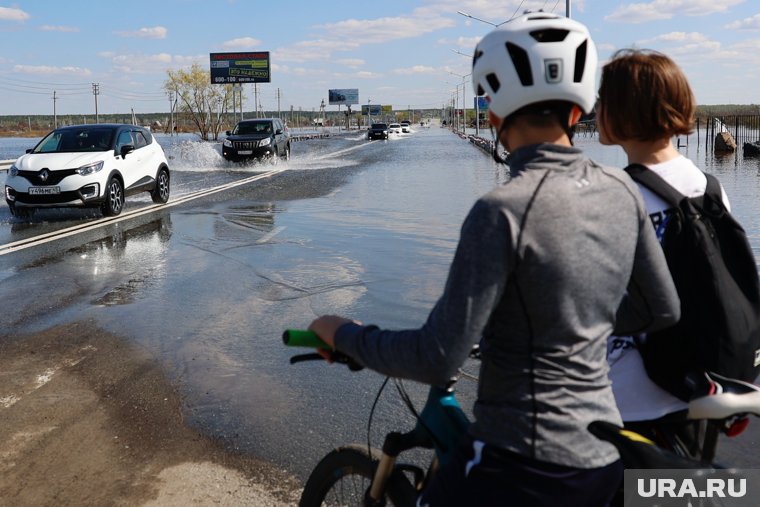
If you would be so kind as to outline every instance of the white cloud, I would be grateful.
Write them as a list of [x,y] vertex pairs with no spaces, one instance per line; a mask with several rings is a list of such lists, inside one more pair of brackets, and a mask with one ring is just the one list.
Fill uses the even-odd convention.
[[756,31],[760,30],[760,13],[755,15],[726,25],[724,28],[732,30],[745,30]]
[[698,43],[708,41],[707,37],[698,32],[672,32],[655,37],[655,38],[642,41],[642,43],[657,42],[672,42],[681,43],[685,42]]
[[26,74],[43,75],[69,75],[88,76],[92,74],[90,70],[86,68],[75,67],[71,66],[42,66],[20,65],[15,65],[13,71]]
[[252,49],[263,44],[260,40],[250,37],[242,37],[223,42],[222,46],[227,49]]
[[364,66],[366,62],[364,59],[356,58],[345,58],[341,59],[335,60],[336,63],[352,68],[356,68]]
[[25,21],[31,17],[28,13],[18,8],[0,7],[0,20],[17,21]]
[[399,68],[392,71],[395,74],[406,75],[429,74],[437,73],[439,71],[433,67],[429,66],[419,65],[414,65],[416,66],[405,68]]
[[145,28],[141,28],[136,31],[119,31],[113,32],[117,35],[124,37],[144,38],[151,39],[162,39],[166,38],[168,30],[164,27],[160,26]]
[[330,59],[332,51],[347,51],[355,49],[359,47],[358,43],[354,41],[345,41],[335,40],[320,39],[314,40],[304,41],[273,51],[275,58],[279,61],[286,61],[302,63],[316,60],[321,61]]
[[367,71],[360,71],[356,73],[353,76],[362,79],[374,79],[381,78],[383,74]]
[[132,74],[137,73],[143,73],[164,72],[170,65],[175,64],[182,66],[176,59],[167,53],[154,54],[155,55],[133,54],[110,55],[115,70],[120,72]]
[[637,3],[625,4],[617,7],[613,13],[605,17],[605,20],[627,23],[642,23],[651,21],[671,19],[677,15],[694,16],[704,16],[727,11],[731,7],[744,2],[744,0],[656,0],[646,3]]
[[43,25],[38,28],[42,31],[48,31],[71,32],[78,32],[80,31],[78,27],[57,25]]
[[319,26],[333,37],[348,40],[356,40],[366,43],[382,43],[400,39],[417,37],[422,34],[429,33],[441,29],[455,26],[453,19],[440,15],[440,9],[418,8],[411,15],[394,17],[387,17],[372,19],[351,19]]

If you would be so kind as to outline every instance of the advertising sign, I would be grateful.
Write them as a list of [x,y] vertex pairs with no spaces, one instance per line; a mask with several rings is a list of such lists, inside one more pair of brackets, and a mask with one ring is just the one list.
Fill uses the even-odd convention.
[[328,97],[329,105],[350,105],[359,103],[359,94],[358,89],[330,89],[328,92]]
[[221,53],[210,53],[210,75],[212,84],[247,83],[266,83],[271,82],[270,63],[270,52],[243,52]]
[[379,104],[372,104],[368,105],[362,105],[361,110],[361,114],[367,117],[368,113],[372,116],[376,116],[381,115],[382,111],[382,106]]
[[479,109],[479,111],[483,112],[488,110],[488,101],[487,101],[485,96],[478,96],[474,97],[474,108]]

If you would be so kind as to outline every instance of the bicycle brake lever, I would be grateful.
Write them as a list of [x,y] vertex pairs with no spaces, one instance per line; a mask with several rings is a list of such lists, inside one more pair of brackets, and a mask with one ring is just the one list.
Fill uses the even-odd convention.
[[301,362],[309,361],[314,360],[324,360],[324,357],[317,353],[310,353],[306,354],[302,354],[293,356],[290,359],[290,364],[295,364]]
[[[338,352],[332,352],[330,358],[333,363],[344,364],[352,371],[359,371],[363,369],[363,366],[345,354]],[[306,354],[302,354],[290,357],[290,364],[295,364],[301,362],[316,360],[326,360],[323,356],[317,353],[310,353]]]
[[332,351],[330,357],[333,362],[347,365],[351,371],[361,371],[364,367],[349,356],[340,352]]

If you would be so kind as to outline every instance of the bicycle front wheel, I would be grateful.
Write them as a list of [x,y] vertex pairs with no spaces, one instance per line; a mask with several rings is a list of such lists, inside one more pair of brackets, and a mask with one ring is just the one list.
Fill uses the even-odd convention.
[[[338,506],[345,507],[365,505],[364,498],[373,477],[376,466],[379,460],[380,452],[374,448],[369,455],[366,447],[358,445],[349,445],[332,451],[321,460],[309,476],[300,500],[299,507],[309,507]],[[389,479],[386,489],[386,505],[401,507],[414,506],[417,494],[415,489],[401,471],[394,471]]]

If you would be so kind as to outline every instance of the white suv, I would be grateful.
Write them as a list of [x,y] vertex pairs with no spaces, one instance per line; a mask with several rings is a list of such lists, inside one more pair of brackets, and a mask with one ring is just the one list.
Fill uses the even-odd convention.
[[28,216],[35,208],[64,207],[100,207],[105,216],[117,216],[123,209],[125,196],[140,192],[149,192],[154,203],[167,203],[170,190],[170,175],[167,160],[162,148],[147,129],[132,125],[110,124],[92,124],[62,127],[51,132],[11,166],[5,184],[5,198],[12,214],[21,217]]

